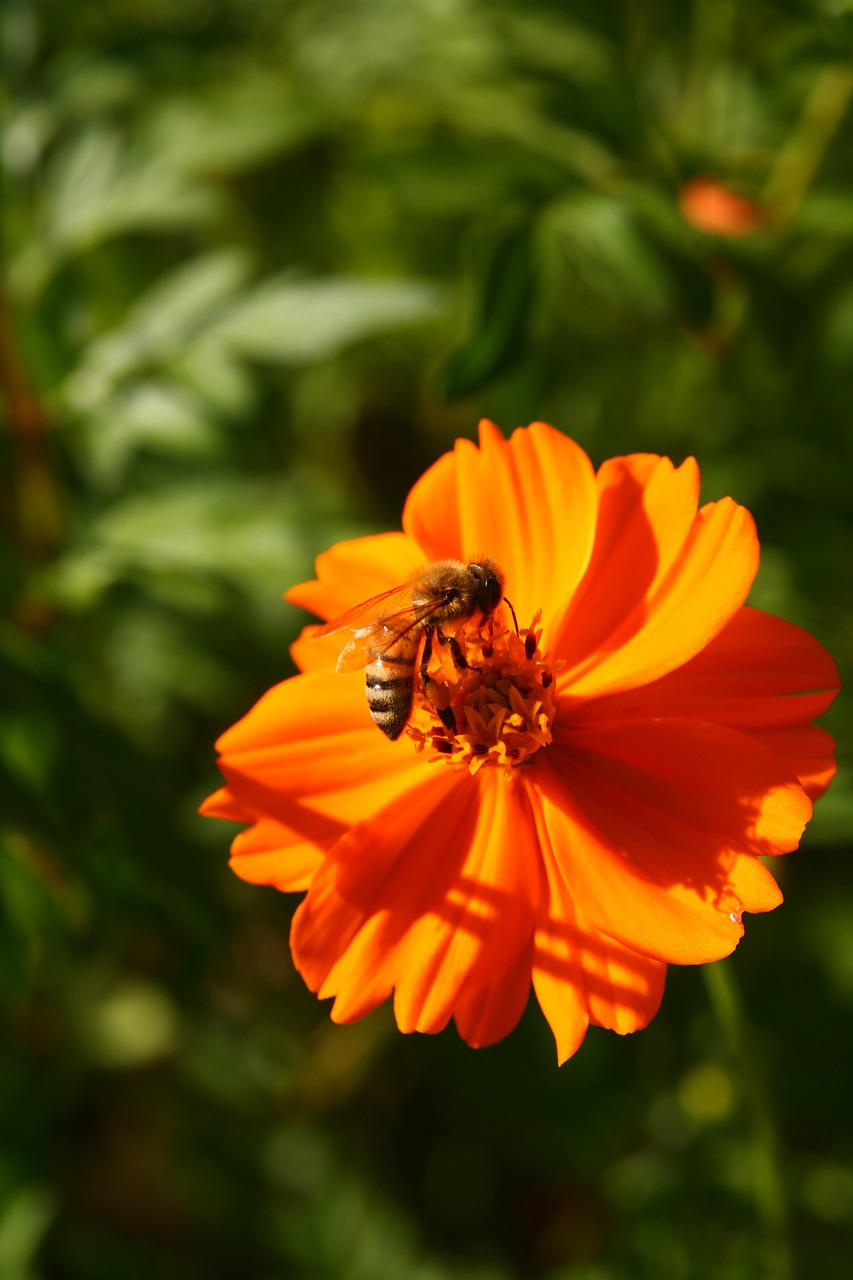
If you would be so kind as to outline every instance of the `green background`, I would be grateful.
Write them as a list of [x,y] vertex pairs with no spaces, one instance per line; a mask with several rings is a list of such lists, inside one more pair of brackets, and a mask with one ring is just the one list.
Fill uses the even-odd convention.
[[[550,1032],[534,1006],[503,1045],[475,1053],[454,1035],[401,1037],[387,1009],[340,1029],[293,972],[287,942],[293,899],[240,883],[226,867],[229,827],[197,818],[196,805],[216,784],[213,739],[291,669],[287,648],[303,620],[280,597],[332,540],[396,526],[409,484],[482,415],[507,428],[541,418],[574,435],[595,459],[642,450],[699,458],[705,499],[731,494],[756,514],[764,553],[752,602],[811,628],[849,671],[853,617],[853,4],[848,0],[573,0],[75,0],[4,0],[1,10],[0,415],[0,913],[0,1277],[16,1280],[661,1280],[847,1277],[853,1248],[853,891],[849,711],[842,698],[825,723],[839,736],[841,772],[797,853],[780,868],[785,907],[752,920],[735,959],[710,970],[672,969],[662,1010],[648,1030],[626,1040],[594,1028],[575,1059],[558,1071]],[[678,190],[697,173],[714,175],[762,205],[766,229],[741,240],[700,233],[678,214]]]

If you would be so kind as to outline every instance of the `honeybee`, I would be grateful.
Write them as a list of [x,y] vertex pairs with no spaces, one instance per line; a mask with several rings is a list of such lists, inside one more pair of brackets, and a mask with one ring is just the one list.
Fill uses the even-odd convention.
[[[349,628],[353,633],[337,660],[338,673],[365,668],[367,703],[374,722],[392,741],[399,737],[412,714],[416,669],[425,690],[430,680],[427,670],[435,640],[448,646],[459,669],[469,666],[455,635],[444,632],[444,626],[454,630],[475,616],[490,617],[503,598],[504,574],[491,559],[466,564],[456,560],[432,561],[415,572],[409,581],[369,599],[322,626],[313,636],[318,639]],[[448,728],[454,728],[452,709],[438,713]]]

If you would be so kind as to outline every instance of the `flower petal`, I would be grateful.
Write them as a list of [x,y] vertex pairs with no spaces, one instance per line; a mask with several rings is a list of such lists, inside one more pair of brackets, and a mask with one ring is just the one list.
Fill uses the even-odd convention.
[[534,802],[533,810],[543,857],[542,873],[548,887],[534,939],[533,984],[537,999],[555,1037],[559,1065],[564,1062],[577,1051],[585,1036],[590,1021],[583,972],[583,940],[579,935],[574,917],[573,904],[567,888],[559,875],[550,844],[550,832],[544,821],[542,805]]
[[230,866],[240,877],[252,883],[270,885],[282,891],[299,891],[306,889],[322,857],[322,848],[331,846],[338,837],[334,824],[327,824],[318,818],[311,840],[306,838],[305,831],[297,832],[267,817],[223,787],[205,800],[198,810],[201,814],[250,825],[232,840]]
[[792,729],[778,728],[756,731],[750,735],[780,757],[797,777],[812,802],[819,798],[826,790],[836,774],[835,745],[831,735],[820,727],[813,724]]
[[226,787],[221,787],[204,800],[199,807],[198,812],[204,816],[217,818],[229,821],[240,822],[248,821],[245,810],[235,799]]
[[581,913],[559,871],[548,827],[543,824],[538,832],[543,855],[544,871],[548,885],[547,908],[536,931],[533,980],[537,998],[554,1034],[560,1064],[577,1050],[591,1021],[624,1034],[644,1027],[657,1011],[663,993],[666,965],[630,950],[596,930]]
[[[237,835],[232,843],[230,865],[236,874],[249,883],[269,885],[283,892],[293,892],[306,890],[322,860],[322,846],[316,841],[305,840],[300,834],[265,816],[258,816],[252,825]],[[326,843],[331,846],[333,835]]]
[[454,1017],[460,1036],[472,1047],[484,1047],[500,1041],[515,1028],[525,1009],[529,996],[531,981],[532,949],[531,944],[518,962],[483,985],[462,991],[455,1004]]
[[405,582],[411,573],[432,557],[403,533],[391,532],[353,539],[337,543],[316,558],[316,579],[297,584],[284,594],[287,601],[328,620],[372,597]]
[[[328,849],[353,823],[376,812],[382,805],[408,789],[427,768],[423,759],[414,756],[408,743],[391,743],[370,721],[361,674],[339,676],[325,672],[294,677],[272,688],[245,717],[219,738],[220,767],[227,780],[228,815],[249,822],[265,817],[279,824],[268,831],[287,832],[293,841],[304,840],[322,849]],[[235,862],[235,869],[253,879],[248,862]],[[235,858],[247,850],[245,840],[234,848]],[[278,877],[286,881],[291,873],[283,867]],[[261,847],[253,844],[250,851],[256,855]]]
[[804,726],[828,708],[841,684],[833,657],[805,630],[769,614],[744,606],[715,638],[700,652],[682,666],[649,685],[622,693],[610,694],[573,706],[573,719],[582,721],[609,719],[679,717],[718,722],[743,729]]
[[[395,1011],[400,1030],[438,1031],[447,1024],[463,994],[482,988],[517,965],[532,935],[538,882],[533,835],[523,816],[519,790],[493,773],[474,779],[443,769],[427,772],[417,786],[345,836],[313,880],[309,893],[294,918],[292,937],[294,959],[309,986],[323,996],[336,995],[332,1017],[343,1022],[362,1016],[395,989]],[[463,1021],[471,1014],[470,1003],[459,1007]]]
[[841,683],[832,656],[807,632],[775,616],[744,606],[706,648],[683,665],[650,685],[571,704],[573,724],[637,719],[689,718],[728,725],[752,736],[782,758],[814,800],[824,792],[835,774],[834,744],[830,735],[809,722],[828,708]]
[[603,933],[648,956],[680,963],[698,963],[730,953],[742,934],[739,912],[771,910],[781,899],[777,885],[755,854],[779,853],[795,848],[812,807],[782,761],[750,738],[722,726],[674,720],[655,722],[621,722],[564,731],[537,769],[542,789],[531,793],[539,807],[538,825],[546,824],[562,876],[591,921]]
[[649,460],[642,456],[638,459],[622,459],[608,490],[603,492],[598,544],[586,578],[549,646],[567,663],[559,678],[560,687],[576,697],[588,697],[630,689],[657,679],[692,658],[718,634],[742,605],[758,566],[758,542],[751,515],[728,498],[706,506],[689,520],[697,478],[692,460],[675,472],[664,458],[649,475]]
[[485,421],[480,426],[480,449],[463,439],[413,486],[403,516],[404,530],[435,558],[454,557],[468,561],[485,554],[498,562],[506,574],[506,591],[522,622],[541,607],[546,618],[563,609],[587,567],[593,544],[597,501],[594,474],[587,455],[573,441],[542,422],[516,431],[507,441],[495,425]]
[[[595,476],[599,499],[595,544],[589,567],[550,643],[571,665],[612,648],[612,636],[630,636],[642,621],[647,597],[655,590],[681,550],[697,515],[699,485],[698,470],[692,458],[676,469],[668,458],[641,454],[606,461]],[[632,620],[632,630],[624,631],[627,620]]]
[[[430,557],[403,533],[386,533],[340,542],[316,558],[317,578],[296,585],[285,593],[287,601],[315,613],[324,620],[330,620],[366,601],[405,582]],[[294,662],[304,672],[334,668],[338,657],[349,637],[346,632],[315,639],[316,626],[305,627],[290,651]]]

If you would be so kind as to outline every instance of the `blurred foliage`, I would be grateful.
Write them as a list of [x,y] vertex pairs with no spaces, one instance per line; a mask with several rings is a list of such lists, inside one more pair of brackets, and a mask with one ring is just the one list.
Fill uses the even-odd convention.
[[[765,553],[754,602],[812,628],[849,672],[853,663],[853,422],[853,5],[847,0],[610,0],[75,0],[5,0],[0,10],[0,519],[0,969],[4,1031],[0,1060],[0,1275],[6,1280],[291,1280],[690,1280],[849,1274],[853,1232],[853,1042],[842,1032],[853,1005],[850,712],[842,703],[827,720],[841,740],[841,775],[783,876],[788,905],[753,921],[735,961],[757,1063],[749,1073],[730,1048],[699,971],[674,970],[656,1023],[631,1041],[593,1030],[578,1056],[558,1072],[546,1026],[533,1008],[506,1044],[475,1054],[453,1036],[401,1038],[386,1011],[339,1029],[291,971],[287,940],[290,899],[236,882],[226,868],[227,828],[197,819],[194,806],[215,784],[213,738],[290,668],[286,650],[301,621],[279,599],[332,540],[396,524],[408,484],[482,414],[510,427],[540,417],[572,433],[596,458],[639,449],[700,458],[706,497],[731,493],[756,513]],[[678,191],[704,173],[758,204],[763,229],[741,239],[699,232],[679,214]],[[768,1145],[776,1144],[787,1209],[761,1192]]]

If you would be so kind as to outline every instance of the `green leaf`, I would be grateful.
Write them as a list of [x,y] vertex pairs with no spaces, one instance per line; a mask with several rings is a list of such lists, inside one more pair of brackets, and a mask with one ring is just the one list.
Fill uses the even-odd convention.
[[89,411],[102,407],[122,381],[142,371],[149,372],[152,367],[165,367],[181,359],[196,340],[203,340],[216,316],[229,305],[245,286],[250,270],[248,256],[238,250],[212,252],[193,258],[158,281],[130,307],[123,322],[90,344],[77,370],[72,373],[62,390],[71,407],[78,411]]
[[210,341],[246,356],[283,363],[305,363],[326,358],[352,344],[379,333],[434,319],[442,310],[443,298],[438,287],[415,280],[372,280],[340,277],[300,281],[284,278],[263,285],[251,296],[237,305],[210,333]]
[[61,253],[78,252],[108,238],[134,230],[171,230],[208,223],[222,206],[222,200],[217,192],[185,177],[156,152],[145,155],[128,149],[119,131],[105,126],[95,126],[78,136],[59,153],[51,171],[47,199],[47,232],[50,243]]
[[534,267],[530,228],[526,225],[504,231],[491,242],[479,284],[478,319],[472,339],[449,359],[444,378],[444,394],[449,399],[470,395],[500,373],[506,372],[520,358],[525,338],[528,313],[534,294]]
[[551,205],[546,214],[546,226],[561,239],[570,265],[589,288],[614,304],[655,318],[671,308],[671,284],[662,260],[656,255],[633,219],[630,207],[620,200],[587,192],[574,195]]
[[219,437],[210,413],[197,397],[181,386],[148,380],[131,384],[106,401],[87,422],[85,445],[89,475],[95,483],[114,487],[127,474],[135,458],[142,452],[175,459],[198,459],[214,457],[220,448]]
[[308,476],[256,481],[219,476],[174,482],[169,486],[125,497],[91,523],[84,537],[41,578],[41,589],[65,608],[89,608],[115,581],[142,581],[181,594],[184,579],[196,580],[202,589],[212,590],[216,582],[231,581],[243,591],[260,591],[271,602],[278,602],[285,587],[305,574],[327,516],[322,513],[326,501]]
[[0,1274],[7,1280],[35,1280],[38,1273],[33,1266],[44,1237],[56,1215],[58,1208],[55,1196],[43,1186],[31,1183],[16,1190],[0,1203]]
[[166,100],[156,112],[146,134],[146,145],[177,171],[192,175],[219,173],[238,173],[268,162],[274,157],[303,144],[317,133],[324,119],[323,111],[300,100],[282,77],[259,74],[253,66],[238,81],[215,84],[205,95],[182,96]]

